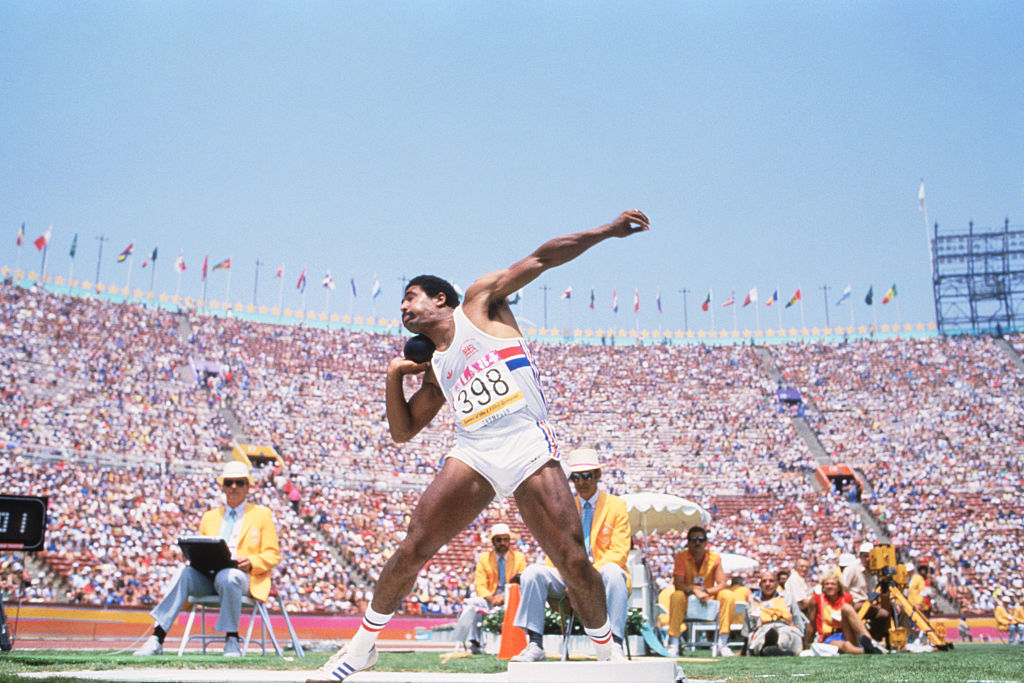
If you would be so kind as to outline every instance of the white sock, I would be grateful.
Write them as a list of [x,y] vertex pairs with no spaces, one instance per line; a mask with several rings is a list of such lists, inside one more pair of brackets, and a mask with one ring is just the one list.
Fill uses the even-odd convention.
[[718,641],[717,643],[719,647],[726,647],[728,643],[729,635],[728,633],[720,633],[718,636]]
[[584,628],[585,633],[589,636],[596,646],[604,646],[609,645],[612,641],[612,637],[609,620],[606,617],[606,621],[599,627],[595,629]]
[[375,612],[372,607],[368,607],[358,630],[349,643],[349,652],[363,654],[368,653],[373,646],[380,632],[387,624],[395,613],[383,614]]

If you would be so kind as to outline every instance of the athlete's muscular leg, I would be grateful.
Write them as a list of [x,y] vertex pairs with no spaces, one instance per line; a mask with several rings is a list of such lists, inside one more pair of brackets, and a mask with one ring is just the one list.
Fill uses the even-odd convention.
[[582,523],[566,478],[559,463],[550,461],[525,480],[515,491],[515,497],[524,522],[558,570],[566,584],[571,603],[586,628],[599,628],[607,618],[605,591],[600,575],[594,568],[583,546]]
[[489,482],[463,462],[449,457],[437,476],[426,489],[412,514],[406,536],[382,570],[374,591],[371,605],[374,611],[384,614],[394,612],[412,589],[418,572],[440,548],[475,519],[494,497],[494,491]]

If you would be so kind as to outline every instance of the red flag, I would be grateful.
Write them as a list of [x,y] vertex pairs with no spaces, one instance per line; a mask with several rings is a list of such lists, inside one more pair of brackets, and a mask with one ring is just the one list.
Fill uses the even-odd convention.
[[278,268],[276,271],[275,277],[280,278],[284,277],[283,276],[284,268],[284,264],[282,263]]
[[730,295],[727,299],[722,305],[724,307],[730,306],[735,304],[734,289],[730,294]]
[[709,308],[711,301],[711,294],[710,290],[705,299],[701,305],[702,311],[707,312]]
[[634,290],[634,300],[633,309],[635,313],[639,311],[639,297],[638,290],[636,287]]
[[37,250],[42,251],[48,244],[51,238],[52,225],[50,226],[44,235],[42,235],[34,240],[34,245],[36,246]]
[[202,269],[202,281],[205,281],[207,278],[208,255],[204,255],[204,259]]
[[180,273],[186,270],[186,267],[183,255],[183,249],[182,249],[174,263],[174,269]]
[[23,222],[17,234],[16,246],[21,247],[23,243],[24,231],[25,225]]

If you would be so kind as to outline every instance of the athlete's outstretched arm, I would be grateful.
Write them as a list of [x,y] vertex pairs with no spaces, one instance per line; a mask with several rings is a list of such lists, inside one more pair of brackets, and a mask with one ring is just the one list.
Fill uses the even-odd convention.
[[[445,398],[433,375],[433,371],[427,362],[418,364],[403,358],[395,358],[389,365],[386,376],[386,410],[390,433],[395,443],[403,443],[413,438],[434,418],[445,402]],[[406,375],[419,373],[426,371],[422,385],[407,402],[403,382]]]
[[[549,240],[528,256],[506,268],[489,273],[476,280],[466,291],[464,309],[472,308],[476,312],[486,312],[495,302],[499,302],[538,277],[543,272],[572,260],[597,243],[612,237],[626,237],[649,229],[649,220],[643,212],[635,210],[623,212],[612,222],[587,231],[568,234]],[[466,313],[472,315],[468,309]]]

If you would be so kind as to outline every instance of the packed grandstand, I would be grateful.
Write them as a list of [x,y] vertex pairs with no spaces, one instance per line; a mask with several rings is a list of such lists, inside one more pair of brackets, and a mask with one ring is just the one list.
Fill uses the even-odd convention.
[[[235,441],[271,445],[284,461],[259,468],[251,498],[273,508],[283,551],[276,582],[291,610],[360,614],[376,576],[400,539],[411,509],[454,439],[451,418],[445,411],[414,440],[400,446],[390,441],[384,412],[384,370],[405,339],[398,335],[266,323],[57,294],[8,282],[0,285],[2,423],[0,473],[5,494],[50,496],[46,548],[34,556],[31,572],[12,554],[3,555],[3,588],[6,599],[121,605],[152,605],[181,559],[175,540],[194,529],[202,512],[220,499],[213,475]],[[994,589],[1021,590],[1024,545],[1024,401],[1018,351],[1024,352],[1024,336],[996,339],[987,336],[870,339],[757,346],[535,344],[553,423],[564,447],[588,445],[600,449],[606,464],[602,485],[617,495],[650,489],[695,500],[712,513],[712,548],[752,556],[764,567],[786,566],[806,555],[822,569],[863,541],[887,535],[910,562],[931,558],[938,588],[952,605],[972,614],[992,611]],[[498,500],[426,567],[403,608],[407,613],[456,614],[472,585],[474,553],[484,547],[484,531],[495,521],[511,522],[529,559],[540,556],[509,500]],[[646,539],[654,580],[666,586],[679,537],[670,533]],[[819,489],[812,473],[824,461],[848,465],[864,484],[856,491]],[[777,397],[781,388],[800,392],[799,416]]]

